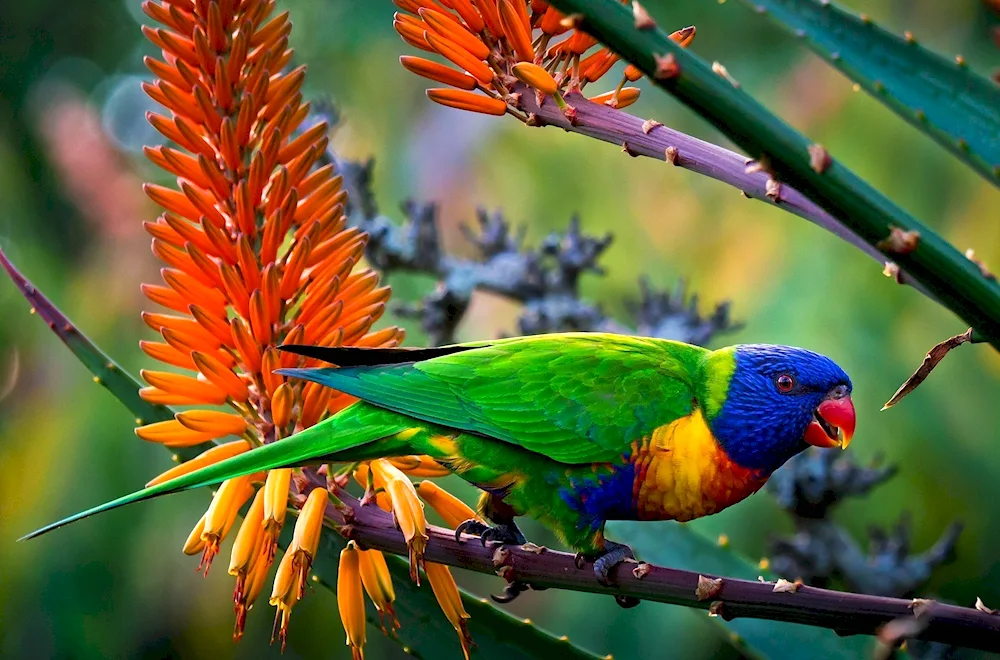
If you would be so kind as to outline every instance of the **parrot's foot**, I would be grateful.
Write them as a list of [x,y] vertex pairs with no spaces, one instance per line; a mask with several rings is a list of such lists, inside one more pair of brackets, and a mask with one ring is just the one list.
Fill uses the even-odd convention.
[[455,538],[457,542],[462,543],[461,537],[463,533],[479,537],[484,548],[489,541],[504,545],[523,545],[527,543],[526,539],[514,522],[498,525],[491,527],[477,519],[469,519],[460,524],[455,531]]
[[[598,582],[604,586],[613,586],[613,582],[610,578],[610,573],[617,565],[627,562],[635,562],[634,554],[629,546],[622,544],[606,541],[604,552],[594,562],[593,570]],[[632,608],[639,604],[639,599],[630,596],[620,595],[615,595],[616,604],[624,608]],[[583,555],[578,554],[576,558],[577,567],[582,568]]]

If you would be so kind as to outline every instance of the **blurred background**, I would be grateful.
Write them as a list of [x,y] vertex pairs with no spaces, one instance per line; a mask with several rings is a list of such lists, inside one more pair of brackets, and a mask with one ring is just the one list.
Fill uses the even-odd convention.
[[[835,515],[860,540],[869,525],[892,525],[904,511],[912,514],[915,550],[923,550],[955,519],[965,522],[955,562],[936,570],[925,594],[970,606],[978,595],[989,605],[1000,604],[1000,518],[996,515],[1000,466],[1000,356],[984,344],[953,352],[922,388],[890,412],[877,411],[933,344],[965,329],[957,319],[912,290],[894,285],[869,258],[814,226],[686,171],[623,155],[615,147],[553,129],[529,129],[513,119],[476,116],[434,105],[424,98],[424,81],[402,70],[396,59],[409,51],[393,30],[390,0],[278,0],[292,15],[297,63],[307,63],[306,98],[333,98],[343,117],[333,143],[346,158],[376,157],[375,190],[381,209],[391,217],[405,198],[439,201],[447,248],[459,254],[473,254],[456,226],[471,219],[476,207],[502,208],[535,244],[578,212],[587,233],[614,232],[615,242],[601,261],[609,274],[585,279],[584,294],[624,321],[640,275],[662,288],[686,277],[706,308],[726,299],[747,326],[715,343],[766,342],[801,345],[833,356],[854,378],[859,431],[850,449],[863,463],[878,455],[899,466],[899,475],[866,498],[845,503]],[[273,610],[259,603],[241,645],[232,645],[231,579],[220,564],[203,580],[179,548],[204,509],[204,493],[191,493],[115,512],[26,545],[14,539],[43,523],[133,489],[170,465],[166,452],[134,438],[131,418],[48,331],[5,277],[0,277],[0,655],[7,657],[277,657],[278,649],[267,647]],[[18,266],[96,341],[133,372],[147,364],[136,342],[151,333],[138,317],[147,304],[138,283],[156,280],[158,266],[140,223],[158,215],[139,185],[158,175],[141,156],[141,146],[161,141],[142,116],[152,105],[138,85],[148,75],[140,59],[153,50],[140,34],[140,0],[39,0],[0,5],[0,244]],[[744,88],[942,235],[1000,270],[1000,193],[769,24],[734,1],[648,0],[645,4],[662,27],[698,26],[695,53],[723,63]],[[668,647],[682,657],[733,657],[710,627],[680,608],[649,603],[625,612],[605,597],[548,591],[521,597],[510,609],[589,649],[621,658],[660,655]],[[1000,66],[1000,53],[990,36],[998,16],[980,0],[852,0],[841,3],[948,56],[959,53],[985,74]],[[769,539],[791,531],[789,519],[766,494],[693,526],[712,536],[726,533],[735,549],[756,560],[767,553]],[[286,657],[347,657],[333,595],[317,589],[294,612]],[[640,82],[644,95],[629,111],[725,145],[723,137],[665,95]],[[466,319],[461,338],[485,338],[513,331],[517,310],[511,303],[483,296]],[[392,281],[396,302],[415,300],[434,284],[428,279],[398,277]],[[459,574],[459,582],[481,594],[500,591],[499,579]],[[370,633],[369,657],[402,657],[400,650]],[[407,343],[422,344],[420,332],[411,328]],[[545,534],[530,527],[528,537],[545,543]]]

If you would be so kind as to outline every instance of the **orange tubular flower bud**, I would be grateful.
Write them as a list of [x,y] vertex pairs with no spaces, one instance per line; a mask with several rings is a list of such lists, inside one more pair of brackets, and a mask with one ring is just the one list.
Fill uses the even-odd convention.
[[286,383],[282,383],[275,391],[271,403],[272,421],[278,429],[285,429],[291,420],[292,410],[294,403],[294,389]]
[[272,347],[268,347],[263,354],[261,370],[262,376],[267,393],[270,398],[273,398],[276,391],[285,381],[285,377],[273,372],[280,368],[280,357],[277,350]]
[[443,477],[452,473],[446,468],[433,459],[427,456],[413,456],[406,459],[416,459],[416,462],[408,460],[404,462],[400,459],[389,459],[393,464],[410,477],[417,477],[428,478]]
[[469,652],[474,643],[468,631],[467,622],[471,617],[464,609],[461,599],[461,595],[448,566],[428,562],[425,566],[424,570],[433,592],[443,612],[458,634],[465,660],[469,660]]
[[608,92],[588,99],[595,103],[601,103],[618,109],[622,109],[631,105],[639,98],[640,92],[639,88],[629,87],[625,87],[618,91]]
[[250,444],[244,440],[238,440],[232,442],[216,446],[202,453],[193,459],[167,470],[147,483],[146,488],[169,480],[242,453],[250,448]]
[[360,552],[354,542],[350,541],[345,549],[341,551],[337,584],[337,595],[338,607],[343,625],[346,633],[346,644],[351,647],[352,660],[363,660],[363,646],[365,642],[366,625],[360,566]]
[[[358,484],[367,489],[368,485],[369,474],[371,474],[372,484],[376,490],[385,490],[385,484],[380,477],[371,472],[370,468],[368,463],[361,463],[354,472],[354,477]],[[380,492],[375,495],[375,500],[378,507],[387,512],[392,510],[391,500],[386,492]],[[362,504],[367,504],[371,499],[362,499]],[[367,492],[365,498],[370,497]]]
[[582,78],[589,82],[595,82],[607,73],[614,64],[618,61],[619,57],[607,49],[602,49],[584,59],[580,64],[580,74]]
[[203,567],[206,575],[214,558],[218,553],[220,544],[228,533],[235,521],[243,504],[253,495],[254,489],[250,483],[251,475],[247,475],[223,481],[206,513],[202,539],[205,543],[202,559],[199,569]]
[[463,26],[452,18],[441,12],[428,8],[420,8],[417,13],[434,32],[467,51],[478,60],[487,60],[491,50],[479,39],[472,34]]
[[429,52],[436,52],[429,44],[424,36],[424,31],[419,27],[407,22],[395,20],[393,26],[404,41],[408,44],[416,48]]
[[566,32],[569,28],[561,23],[566,16],[550,5],[545,11],[539,24],[539,28],[546,34],[555,36]]
[[176,419],[184,426],[193,431],[210,434],[215,438],[222,437],[229,435],[241,436],[247,429],[246,421],[239,415],[217,411],[199,410],[193,410],[175,414]]
[[168,393],[175,394],[195,402],[216,405],[225,404],[227,393],[213,384],[202,381],[192,377],[172,373],[149,370],[141,370],[140,375],[153,387]]
[[[497,6],[499,13],[499,20],[502,27],[502,34],[506,35],[520,60],[531,62],[534,58],[534,50],[529,29],[523,19],[521,12],[515,7],[511,0],[497,0]],[[523,7],[523,0],[518,0]]]
[[469,0],[451,0],[450,4],[454,10],[458,13],[470,30],[475,33],[481,33],[485,27],[485,21],[478,11],[474,8]]
[[669,36],[669,38],[682,47],[687,48],[694,39],[696,35],[696,26],[689,26],[673,32]]
[[235,401],[246,401],[249,396],[249,392],[245,383],[236,374],[217,359],[203,352],[197,351],[192,353],[192,358],[200,371],[208,381],[224,392]]
[[633,65],[629,64],[626,68],[624,72],[624,77],[630,82],[635,82],[644,76],[643,72]]
[[[383,553],[377,550],[359,550],[359,565],[362,583],[366,592],[378,611],[382,632],[388,635],[390,630],[401,628],[392,604],[396,598],[390,574]],[[389,628],[385,625],[388,618]]]
[[423,554],[428,538],[426,534],[426,522],[422,504],[417,497],[415,490],[408,479],[393,479],[386,484],[386,490],[392,503],[392,510],[396,521],[406,540],[409,551],[410,577],[418,586],[420,583],[418,570],[423,564]]
[[475,78],[463,72],[459,72],[449,67],[423,58],[412,56],[400,56],[400,62],[405,68],[413,73],[437,82],[466,90],[472,90],[476,88],[477,82]]
[[547,95],[555,95],[558,91],[558,87],[553,77],[542,67],[530,62],[521,62],[514,65],[512,69],[513,74],[522,82],[539,91]]
[[470,0],[471,4],[477,9],[482,17],[486,27],[493,35],[498,36],[503,35],[503,31],[499,17],[496,0]]
[[494,72],[486,63],[478,59],[467,51],[448,39],[432,32],[424,31],[424,37],[429,45],[437,52],[453,63],[473,76],[485,85],[490,84],[494,77]]
[[176,447],[190,447],[206,442],[217,436],[208,433],[198,432],[186,427],[176,420],[169,420],[155,423],[133,429],[136,435],[146,441],[161,443],[167,446]]
[[470,519],[480,519],[474,510],[459,499],[436,484],[429,481],[423,481],[415,487],[419,495],[426,502],[441,516],[450,528],[455,529],[463,522]]
[[442,105],[462,110],[497,116],[503,116],[507,110],[506,104],[501,100],[465,91],[449,89],[428,89],[425,94],[433,101]]

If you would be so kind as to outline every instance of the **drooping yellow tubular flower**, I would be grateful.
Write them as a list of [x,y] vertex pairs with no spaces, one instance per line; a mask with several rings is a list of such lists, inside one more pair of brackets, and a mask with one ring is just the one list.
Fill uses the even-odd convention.
[[292,608],[304,596],[309,573],[318,548],[320,535],[323,523],[325,509],[329,500],[327,492],[324,488],[315,488],[310,493],[300,512],[294,528],[293,539],[286,550],[277,570],[269,603],[277,608],[271,642],[277,636],[284,650],[287,639],[288,624]]
[[389,497],[394,518],[405,538],[409,551],[410,575],[416,584],[420,585],[419,570],[423,563],[423,554],[428,538],[426,531],[426,520],[422,504],[412,483],[403,472],[384,459],[371,461],[370,467],[377,483],[382,483]]
[[[359,564],[362,582],[365,590],[378,612],[383,633],[388,635],[390,630],[400,629],[400,624],[395,614],[393,603],[395,599],[395,594],[388,568],[383,553],[377,550],[359,550]],[[387,618],[389,622],[389,628],[385,627]]]
[[417,491],[421,498],[431,506],[444,520],[447,525],[453,529],[457,528],[462,522],[471,519],[478,519],[479,517],[474,510],[452,494],[446,491],[433,482],[429,481],[422,481],[417,486]]
[[435,596],[443,612],[458,634],[465,660],[469,660],[470,648],[474,643],[468,631],[467,622],[470,617],[465,610],[461,600],[461,594],[448,567],[444,565],[427,562],[424,568],[425,573]]
[[362,591],[362,581],[360,565],[360,552],[352,540],[341,552],[337,588],[337,601],[342,623],[346,633],[346,644],[351,648],[352,660],[364,660],[363,648],[366,638],[365,606]]

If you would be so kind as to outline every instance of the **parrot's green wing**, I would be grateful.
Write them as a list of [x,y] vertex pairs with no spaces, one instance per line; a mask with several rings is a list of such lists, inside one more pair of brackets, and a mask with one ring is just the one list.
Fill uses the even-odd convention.
[[[706,350],[677,342],[597,333],[571,333],[520,338],[472,345],[461,351],[451,346],[425,356],[415,350],[410,362],[406,353],[397,351],[389,361],[402,363],[377,366],[284,370],[284,374],[312,380],[357,397],[372,404],[425,421],[501,439],[566,464],[618,461],[632,442],[691,412],[698,369]],[[368,366],[377,362],[369,352],[358,362]],[[331,349],[349,356],[351,349]]]

